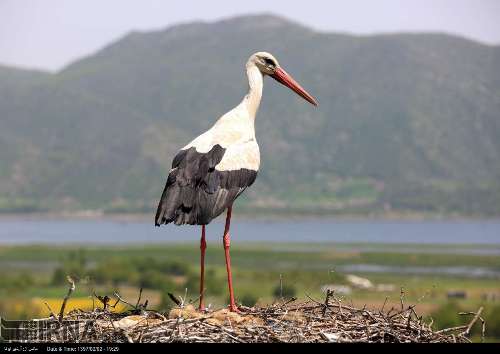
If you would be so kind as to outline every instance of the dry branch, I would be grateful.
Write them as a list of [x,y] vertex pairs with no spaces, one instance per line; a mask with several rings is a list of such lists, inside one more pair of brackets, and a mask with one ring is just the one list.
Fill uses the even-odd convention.
[[[135,306],[131,304],[132,309],[123,313],[112,312],[111,307],[98,308],[91,311],[73,310],[65,316],[65,320],[75,320],[84,322],[87,329],[76,334],[81,342],[232,342],[236,343],[259,342],[398,342],[445,342],[449,343],[462,342],[470,342],[469,336],[472,328],[481,318],[482,308],[476,312],[463,315],[475,315],[468,325],[437,331],[432,330],[431,325],[423,322],[422,317],[417,315],[413,306],[404,307],[399,311],[384,312],[382,308],[372,312],[365,307],[358,308],[344,304],[332,292],[328,292],[324,301],[318,301],[311,298],[307,302],[296,303],[294,299],[279,302],[267,307],[241,308],[246,311],[240,315],[228,314],[223,310],[200,313],[184,305],[185,298],[182,302],[182,308],[177,309],[174,316],[169,317],[153,310],[148,310],[140,304],[141,293]],[[67,341],[74,340],[74,334]],[[127,303],[119,297],[119,301]]]
[[67,279],[70,284],[67,295],[65,296],[62,304],[60,310],[58,319],[60,323],[63,319],[64,315],[64,311],[66,307],[67,302],[73,292],[74,292],[75,288],[75,283],[73,279],[69,276],[67,276]]

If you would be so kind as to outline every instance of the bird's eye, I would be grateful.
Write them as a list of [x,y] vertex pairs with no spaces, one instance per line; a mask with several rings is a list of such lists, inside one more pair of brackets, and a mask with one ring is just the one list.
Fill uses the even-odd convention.
[[275,67],[276,65],[273,59],[269,58],[263,58],[266,65],[270,66]]

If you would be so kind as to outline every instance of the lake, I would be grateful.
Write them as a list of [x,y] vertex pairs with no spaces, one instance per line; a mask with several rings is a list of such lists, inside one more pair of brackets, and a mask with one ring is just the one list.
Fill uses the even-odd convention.
[[[252,221],[235,219],[231,225],[232,246],[244,246],[244,244],[269,242],[268,248],[283,251],[322,251],[329,243],[338,251],[357,252],[372,251],[418,253],[445,253],[461,255],[500,255],[500,221],[386,221],[364,220],[349,221],[341,220],[292,220],[268,221],[256,220]],[[0,245],[46,244],[61,245],[112,245],[117,246],[187,242],[196,244],[199,240],[200,227],[167,225],[158,228],[150,223],[142,221],[84,220],[25,220],[0,218]],[[460,275],[470,277],[500,278],[500,271],[496,269],[469,267],[397,267],[367,264],[353,264],[336,267],[343,272]],[[220,243],[224,226],[222,222],[215,222],[207,227],[207,241],[212,244]],[[15,263],[20,267],[24,265]]]
[[[327,220],[253,221],[236,219],[232,222],[231,235],[233,241],[242,243],[267,241],[274,243],[335,243],[410,244],[428,245],[439,244],[474,244],[484,251],[498,252],[500,247],[489,248],[485,245],[500,245],[500,220],[486,221],[379,221],[370,220],[362,221]],[[52,244],[131,244],[181,242],[195,242],[199,240],[200,227],[186,226],[180,227],[173,225],[163,226],[159,228],[150,223],[142,221],[82,220],[29,220],[25,221],[18,219],[0,219],[0,244],[18,245],[35,243]],[[220,242],[224,225],[220,221],[207,226],[207,242]]]

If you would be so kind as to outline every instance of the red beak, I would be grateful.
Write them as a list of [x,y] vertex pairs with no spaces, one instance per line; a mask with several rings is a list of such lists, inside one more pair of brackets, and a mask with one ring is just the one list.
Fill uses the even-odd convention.
[[317,100],[304,89],[303,89],[299,83],[294,80],[292,76],[282,69],[281,68],[277,68],[274,74],[270,75],[274,79],[285,86],[291,89],[295,92],[300,96],[315,106],[319,105],[318,104]]

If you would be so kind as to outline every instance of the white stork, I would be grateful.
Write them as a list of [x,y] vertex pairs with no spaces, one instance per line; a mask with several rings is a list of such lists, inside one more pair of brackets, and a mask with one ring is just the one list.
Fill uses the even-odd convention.
[[308,93],[288,74],[282,69],[274,56],[266,52],[257,52],[250,57],[246,65],[249,87],[249,91],[240,104],[224,115],[207,131],[196,138],[180,150],[173,160],[166,184],[159,203],[155,219],[156,226],[173,222],[177,225],[188,224],[202,226],[200,245],[201,255],[201,263],[199,309],[204,311],[204,261],[206,245],[205,236],[205,226],[227,209],[225,228],[223,236],[230,300],[229,311],[237,311],[233,290],[229,249],[230,245],[229,229],[233,202],[241,193],[255,181],[260,166],[260,152],[255,136],[255,119],[262,97],[264,76],[268,75],[294,91],[316,107],[317,101]]

